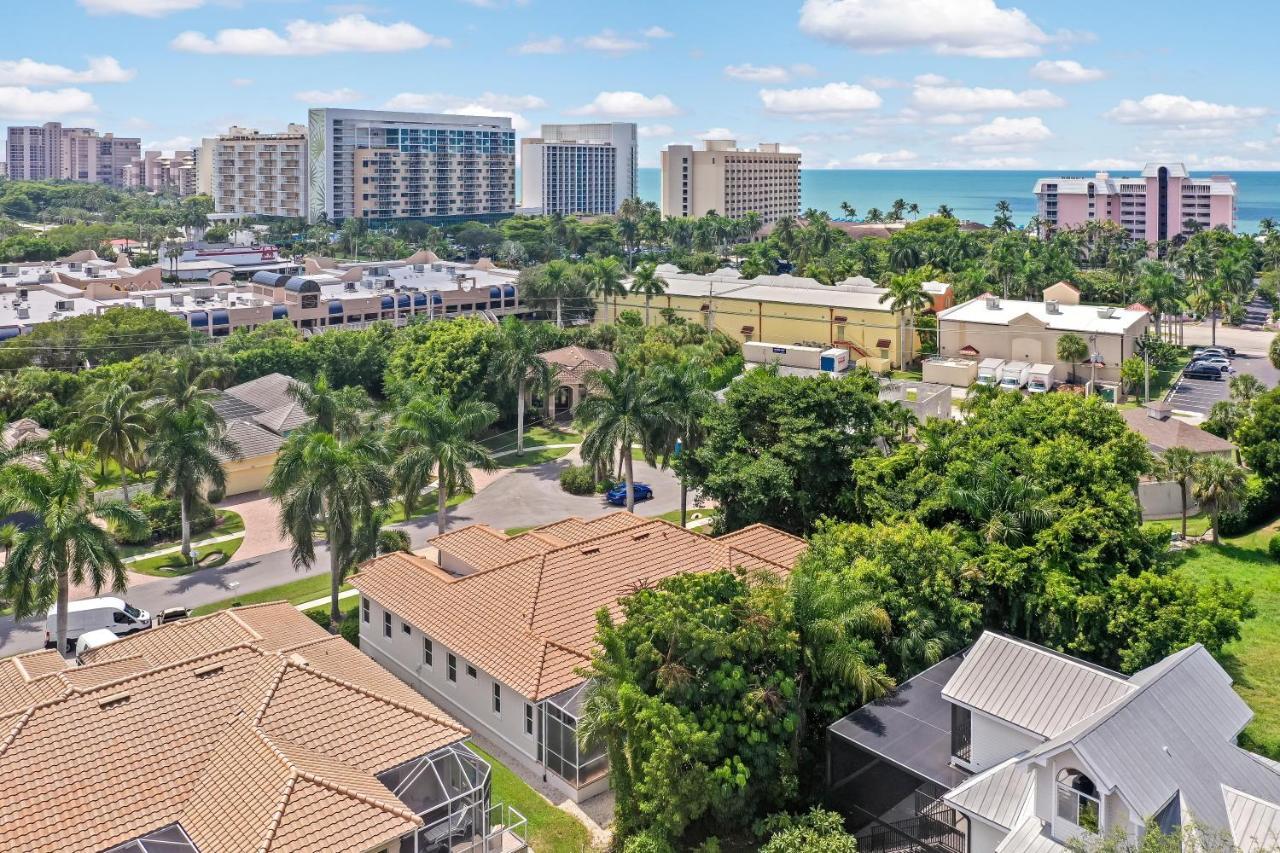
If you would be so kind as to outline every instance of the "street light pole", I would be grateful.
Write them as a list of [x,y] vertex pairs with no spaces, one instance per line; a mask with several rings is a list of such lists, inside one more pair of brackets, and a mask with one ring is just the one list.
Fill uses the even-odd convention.
[[[684,528],[686,524],[686,510],[687,494],[685,486],[685,477],[682,466],[679,471],[680,481],[680,511],[681,527]],[[683,448],[683,442],[681,438],[677,437],[675,441],[673,454],[677,461],[678,466]]]
[[1090,356],[1091,374],[1090,387],[1089,391],[1090,395],[1096,393],[1096,370],[1098,354],[1095,347],[1097,339],[1096,335],[1090,335],[1088,339],[1090,346]]

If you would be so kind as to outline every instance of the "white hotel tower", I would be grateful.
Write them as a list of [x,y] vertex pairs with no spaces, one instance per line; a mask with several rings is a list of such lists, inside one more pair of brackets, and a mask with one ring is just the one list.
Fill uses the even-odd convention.
[[616,213],[622,201],[637,194],[637,127],[635,123],[617,123],[542,125],[540,137],[521,139],[522,210],[527,213],[596,215]]

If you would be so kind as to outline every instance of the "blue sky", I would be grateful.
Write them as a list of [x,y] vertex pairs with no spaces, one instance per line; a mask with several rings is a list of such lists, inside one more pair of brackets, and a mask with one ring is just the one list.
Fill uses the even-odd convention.
[[633,120],[641,125],[641,165],[655,165],[662,145],[709,136],[733,136],[741,142],[778,141],[803,153],[806,168],[1128,168],[1150,159],[1183,159],[1192,169],[1280,169],[1280,138],[1271,93],[1279,7],[1259,2],[1223,5],[1223,15],[1187,0],[1082,0],[1013,4],[1000,0],[415,0],[331,3],[314,0],[43,0],[10,17],[0,59],[0,121],[9,124],[55,119],[141,137],[147,147],[178,148],[237,123],[270,131],[305,119],[308,105],[383,107],[512,115],[523,136],[545,121]]

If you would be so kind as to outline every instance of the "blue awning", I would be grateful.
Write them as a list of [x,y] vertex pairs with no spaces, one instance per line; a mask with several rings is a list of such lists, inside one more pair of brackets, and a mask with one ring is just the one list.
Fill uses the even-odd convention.
[[343,306],[341,300],[335,300],[328,302],[328,312],[331,316],[343,313]]
[[206,327],[209,323],[207,311],[193,311],[189,316],[191,326],[196,327]]
[[214,325],[229,325],[229,315],[227,310],[223,309],[217,309],[212,312],[212,321]]
[[394,300],[392,296],[388,295],[384,295],[381,300],[381,308],[385,310],[390,309],[394,307]]
[[504,296],[507,298],[514,298],[516,295],[516,291],[515,287],[511,285],[504,286]]
[[502,297],[502,291],[500,287],[496,286],[491,286],[489,293],[489,298],[492,300],[500,300]]
[[422,306],[426,304],[427,298],[425,293],[418,292],[413,295],[413,304],[416,306]]
[[273,305],[272,316],[273,320],[287,318],[288,314],[287,306],[283,305]]
[[0,327],[0,341],[14,338],[20,335],[21,331],[20,327],[12,326],[7,327]]
[[403,308],[410,306],[410,296],[405,293],[397,295],[397,307]]

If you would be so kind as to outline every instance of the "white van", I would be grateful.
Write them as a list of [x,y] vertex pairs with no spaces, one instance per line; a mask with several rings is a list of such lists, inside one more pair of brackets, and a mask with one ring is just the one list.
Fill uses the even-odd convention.
[[80,635],[75,644],[77,661],[82,661],[83,655],[88,651],[115,642],[118,638],[114,632],[108,629],[101,628],[88,631]]
[[[151,627],[152,621],[150,614],[129,604],[122,599],[114,597],[103,597],[70,602],[68,609],[67,641],[68,647],[65,651],[73,651],[75,643],[82,634],[97,629],[105,629],[120,637]],[[57,627],[57,605],[47,611],[45,648],[51,648],[56,645]]]

